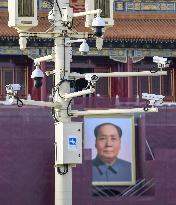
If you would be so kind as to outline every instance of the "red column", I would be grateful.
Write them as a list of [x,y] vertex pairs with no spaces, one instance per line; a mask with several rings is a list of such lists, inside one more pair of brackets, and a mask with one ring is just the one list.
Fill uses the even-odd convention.
[[[133,77],[128,77],[128,98],[132,98],[133,96]],[[133,68],[132,70],[133,66],[133,61],[131,57],[128,57],[127,62],[127,72],[132,72]]]
[[27,85],[28,90],[27,91],[27,95],[30,94],[32,98],[33,83],[32,79],[31,78],[32,71],[33,67],[32,65],[29,65],[27,69],[27,82],[28,80]]
[[41,99],[42,101],[46,101],[47,99],[47,84],[45,72],[46,72],[46,62],[42,62],[41,65],[41,69],[43,72],[44,73],[44,77],[42,81],[41,94]]

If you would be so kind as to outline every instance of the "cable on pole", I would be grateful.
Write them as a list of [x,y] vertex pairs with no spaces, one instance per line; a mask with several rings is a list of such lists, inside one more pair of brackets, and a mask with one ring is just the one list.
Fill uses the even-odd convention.
[[56,3],[59,10],[60,15],[62,18],[62,14],[61,9],[59,5],[58,0],[56,0]]
[[17,96],[19,95],[12,95],[17,101],[17,106],[19,107],[23,107],[23,101]]
[[60,175],[64,175],[68,173],[68,164],[64,164],[63,167],[64,168],[62,172],[62,170],[61,167],[57,167],[57,171]]

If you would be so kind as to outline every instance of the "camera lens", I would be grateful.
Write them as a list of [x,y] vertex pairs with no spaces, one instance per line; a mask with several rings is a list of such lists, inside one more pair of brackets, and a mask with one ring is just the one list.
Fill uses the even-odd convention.
[[36,88],[40,88],[42,85],[42,79],[44,78],[40,77],[36,77],[38,78],[34,78],[34,87]]
[[96,29],[95,36],[100,37],[102,36],[102,27],[96,27]]

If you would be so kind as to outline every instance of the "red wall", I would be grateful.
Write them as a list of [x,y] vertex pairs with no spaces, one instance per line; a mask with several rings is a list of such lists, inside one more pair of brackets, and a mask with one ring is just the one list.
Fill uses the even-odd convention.
[[[1,106],[0,119],[0,202],[4,205],[14,204],[37,205],[54,205],[54,171],[53,167],[54,163],[54,125],[50,110],[45,108],[27,107],[20,108],[12,107],[7,107]],[[102,196],[96,197],[91,194],[93,190],[91,184],[91,163],[90,158],[85,155],[83,164],[74,168],[73,177],[73,205],[88,205],[92,204],[111,205],[118,203],[124,205],[154,205],[158,204],[167,205],[175,205],[176,197],[176,171],[176,141],[175,137],[176,129],[176,108],[175,107],[164,107],[160,109],[159,113],[147,113],[141,119],[140,115],[136,115],[136,146],[137,172],[138,180],[144,179],[148,180],[153,179],[153,186],[140,197],[136,195],[132,197],[127,197],[123,198],[119,195],[112,197],[104,197]],[[145,138],[147,139],[154,154],[156,160],[152,160],[145,143]],[[107,187],[105,188],[116,190],[116,192],[121,192],[128,187]]]

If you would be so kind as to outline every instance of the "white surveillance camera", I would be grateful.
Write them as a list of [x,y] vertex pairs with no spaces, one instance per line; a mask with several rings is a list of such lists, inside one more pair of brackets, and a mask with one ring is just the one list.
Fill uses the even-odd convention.
[[11,84],[4,86],[6,87],[6,91],[7,95],[6,98],[6,102],[3,104],[7,104],[6,105],[10,103],[11,105],[13,103],[15,98],[16,98],[17,94],[18,91],[21,90],[21,85],[17,84]]
[[160,57],[158,56],[154,56],[153,58],[153,62],[157,63],[162,62],[160,63],[165,62],[167,61],[167,58]]
[[157,63],[159,69],[160,68],[165,68],[167,63],[167,58],[160,57],[158,56],[154,56],[153,58],[153,62],[156,63]]
[[142,99],[144,99],[149,102],[148,104],[152,106],[157,105],[161,105],[163,103],[163,99],[166,97],[162,95],[149,94],[147,93],[142,93]]
[[7,93],[11,92],[18,91],[21,89],[21,85],[19,84],[8,84],[10,85],[6,85],[6,89]]
[[42,79],[44,78],[44,74],[39,67],[40,66],[36,66],[35,70],[32,72],[31,78],[34,79],[34,87],[39,88],[42,86]]
[[81,52],[81,55],[87,55],[87,54],[89,51],[89,47],[87,43],[86,44],[86,40],[83,40],[82,44],[80,45],[79,52]]
[[[114,5],[114,0],[99,1],[95,0],[85,0],[85,11],[89,11],[99,9],[97,8],[101,8],[101,9],[103,13],[104,17],[102,17],[105,22],[105,29],[104,27],[103,31],[108,27],[110,27],[114,25],[113,15]],[[95,14],[90,14],[92,15],[86,15],[85,27],[92,27],[92,22],[95,16],[93,15]]]
[[95,33],[94,33],[96,37],[101,37],[103,34],[103,28],[105,27],[105,23],[104,19],[103,19],[99,16],[98,16],[94,18],[92,22],[92,26],[95,30]]
[[87,80],[89,82],[94,82],[98,81],[99,77],[95,74],[87,73],[89,74],[85,74],[85,80]]

